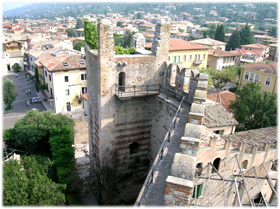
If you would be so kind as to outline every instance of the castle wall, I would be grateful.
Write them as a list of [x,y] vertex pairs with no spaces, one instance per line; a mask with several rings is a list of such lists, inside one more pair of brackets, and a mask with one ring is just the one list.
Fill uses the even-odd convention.
[[151,140],[150,153],[149,153],[152,160],[153,162],[158,152],[160,148],[172,121],[175,116],[178,107],[180,103],[176,101],[172,102],[170,100],[166,100],[164,95],[161,97],[160,95],[156,97],[154,105],[155,106],[154,110],[154,114],[152,119],[152,123]]

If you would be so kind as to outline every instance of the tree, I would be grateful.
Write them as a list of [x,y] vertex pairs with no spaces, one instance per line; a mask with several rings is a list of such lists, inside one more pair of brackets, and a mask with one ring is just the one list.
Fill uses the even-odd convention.
[[12,108],[11,104],[15,99],[17,95],[16,90],[16,84],[12,81],[8,79],[4,79],[3,84],[3,98],[4,104],[8,106],[7,108],[10,109]]
[[236,83],[238,79],[240,69],[238,68],[240,67],[230,67],[220,70],[212,68],[208,68],[204,70],[199,71],[205,73],[207,73],[209,76],[209,83],[208,81],[209,87],[213,85],[217,90],[222,89],[225,85],[225,84],[229,82]]
[[216,31],[216,33],[214,39],[222,42],[225,42],[225,32],[224,25],[222,24],[220,25],[218,25]]
[[248,23],[241,29],[240,34],[240,43],[241,45],[252,44],[254,42],[253,39],[251,31],[249,25],[248,27]]
[[14,71],[14,72],[18,73],[21,69],[21,67],[18,63],[14,63],[12,67]]
[[85,47],[85,42],[83,41],[81,41],[77,43],[74,47],[75,50],[80,51],[81,51],[81,47]]
[[179,28],[179,30],[178,28],[179,32],[183,33],[184,31],[184,29]]
[[133,53],[136,49],[133,47],[126,49],[122,48],[124,47],[118,46],[113,47],[115,48],[115,53],[116,55],[127,54],[133,54]]
[[[21,158],[20,163],[16,160],[11,160],[4,162],[3,169],[3,202],[5,206],[52,206],[60,204],[64,204],[66,202],[64,193],[63,193],[66,188],[66,185],[56,183],[47,177],[48,170],[52,164],[49,158],[43,157],[27,156]],[[40,164],[37,160],[42,162]]]
[[248,82],[243,88],[236,91],[236,100],[231,102],[229,107],[233,112],[235,118],[238,122],[237,131],[244,131],[254,129],[269,127],[277,125],[277,98],[276,94],[273,94],[261,91],[261,87],[258,83],[254,82]]
[[75,29],[71,28],[68,28],[64,31],[67,32],[69,38],[70,37],[76,37],[77,35]]
[[63,128],[62,126],[60,130],[55,127],[54,126],[50,132],[50,137],[49,142],[51,147],[52,155],[52,159],[57,169],[57,174],[59,183],[68,184],[70,180],[71,176],[71,172],[75,164],[74,150],[72,147],[71,130],[69,127],[65,126]]
[[227,51],[234,50],[237,48],[240,48],[241,47],[240,40],[240,35],[237,27],[233,32],[226,46],[226,49]]
[[124,27],[122,22],[117,22],[117,27],[119,27],[123,28]]
[[84,34],[85,40],[89,47],[93,49],[97,49],[97,26],[92,22],[90,22],[86,20],[84,22]]
[[269,29],[269,35],[275,37],[277,37],[277,27],[271,27],[273,28]]
[[40,112],[36,110],[29,110],[24,118],[20,119],[14,124],[14,128],[6,130],[6,133],[3,138],[3,141],[10,147],[28,152],[33,154],[34,153],[44,151],[49,152],[50,148],[49,140],[50,134],[50,130],[55,126],[59,128],[66,126],[70,127],[71,131],[71,135],[72,141],[74,138],[74,121],[66,116],[61,114],[54,114],[50,111],[46,111]]
[[114,38],[114,45],[116,46],[120,46],[121,44],[121,42],[122,36],[116,33],[113,34]]
[[84,23],[82,19],[80,18],[78,18],[75,26],[76,29],[83,28],[84,27]]
[[136,16],[136,19],[142,19],[142,17],[140,13],[138,12]]
[[130,30],[127,30],[124,35],[121,41],[121,46],[124,48],[128,48],[130,47],[131,39],[131,38],[133,34]]

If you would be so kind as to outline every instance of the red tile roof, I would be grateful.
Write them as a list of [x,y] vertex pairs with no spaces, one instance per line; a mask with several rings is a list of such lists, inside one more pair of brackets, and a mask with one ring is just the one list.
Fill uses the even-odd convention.
[[87,101],[87,93],[84,93],[80,96]]
[[237,49],[239,50],[234,50],[231,52],[238,52],[242,55],[247,54],[245,53],[249,53],[253,55],[261,56],[263,55],[259,52],[255,50],[249,50],[241,49]]
[[[181,39],[170,39],[169,42],[169,51],[185,50],[202,49],[209,49],[209,47],[201,45],[194,43],[189,42]],[[150,42],[145,44],[145,47],[150,48],[152,47],[152,43]]]
[[225,57],[232,56],[236,56],[240,55],[239,52],[235,51],[226,51],[218,49],[209,49],[208,54],[209,55],[215,56],[218,57]]
[[204,125],[209,128],[219,127],[230,126],[235,126],[239,124],[235,119],[222,105],[213,103],[206,103],[205,106],[204,116],[203,121],[203,125]]
[[242,47],[252,48],[261,49],[266,49],[270,47],[268,46],[263,45],[261,44],[258,43],[254,44],[242,45]]
[[277,62],[272,62],[274,63],[267,63],[269,64],[263,63],[253,63],[240,66],[244,69],[247,69],[260,72],[269,74],[276,75],[278,74]]
[[[71,70],[72,69],[81,69],[86,68],[86,64],[85,59],[82,58],[81,55],[65,54],[58,54],[58,55],[52,58],[53,59],[48,59],[40,61],[41,64],[50,71]],[[63,64],[67,63],[67,65],[66,66]],[[83,63],[83,64],[81,63],[82,61]]]
[[235,101],[236,97],[237,96],[233,93],[229,91],[222,91],[221,93],[220,91],[218,95],[218,92],[215,92],[207,93],[207,99],[211,100],[212,101],[222,105],[227,111],[230,111],[229,106],[231,102],[231,101]]

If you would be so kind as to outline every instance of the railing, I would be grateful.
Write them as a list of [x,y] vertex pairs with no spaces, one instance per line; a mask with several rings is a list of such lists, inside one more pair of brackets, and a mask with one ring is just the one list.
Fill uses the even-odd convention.
[[175,99],[181,101],[183,97],[183,95],[181,95],[181,94],[174,91],[168,88],[161,86],[160,88],[160,92],[166,94],[167,98],[165,99],[168,99],[170,97]]
[[150,84],[144,85],[124,86],[120,86],[116,84],[115,87],[115,92],[116,94],[119,98],[130,97],[144,96],[151,95],[155,95],[160,93],[160,84]]
[[183,97],[176,113],[169,128],[161,146],[158,153],[150,170],[146,178],[141,190],[135,203],[134,206],[140,206],[148,190],[151,183],[153,183],[154,175],[154,173],[156,169],[156,167],[162,159],[165,146],[167,142],[170,142],[171,135],[175,128],[177,121],[177,119],[180,113],[183,106],[184,97]]
[[202,64],[202,60],[196,60],[192,62],[195,64]]

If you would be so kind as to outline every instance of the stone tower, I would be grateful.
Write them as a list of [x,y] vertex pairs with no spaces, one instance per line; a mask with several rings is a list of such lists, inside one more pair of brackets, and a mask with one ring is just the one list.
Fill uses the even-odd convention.
[[[123,99],[119,94],[123,95],[131,90],[130,86],[141,89],[150,85],[162,83],[163,76],[160,75],[166,74],[169,45],[169,37],[170,23],[162,23],[157,25],[157,38],[153,44],[153,50],[149,55],[145,54],[129,55],[115,55],[112,25],[109,20],[103,19],[98,24],[98,50],[86,50],[87,72],[87,92],[89,112],[89,132],[90,154],[91,160],[93,165],[100,165],[112,168],[117,175],[133,179],[130,181],[136,181],[145,178],[150,164],[149,152],[151,136],[152,124],[154,96],[131,97],[127,99]],[[135,39],[134,44],[141,48],[143,40],[139,37]]]

